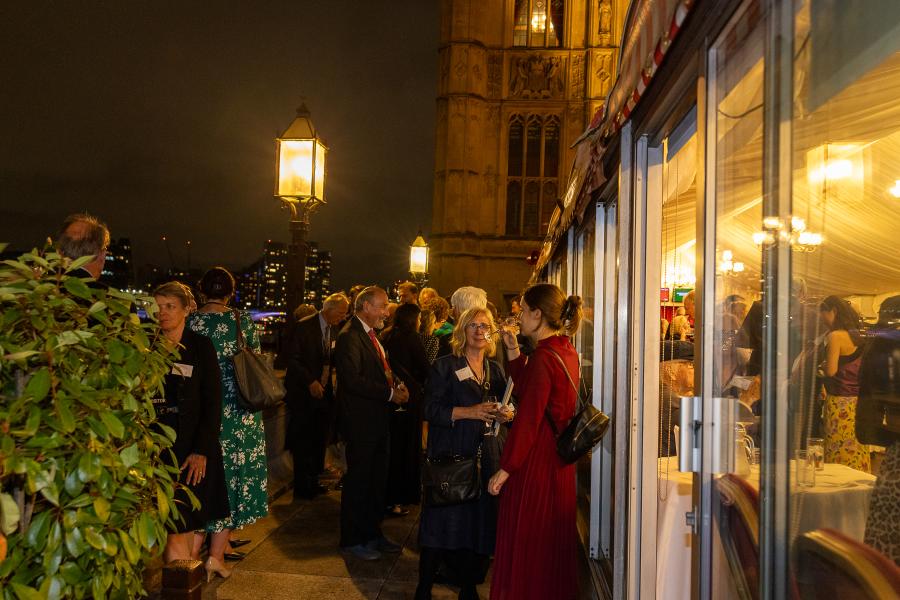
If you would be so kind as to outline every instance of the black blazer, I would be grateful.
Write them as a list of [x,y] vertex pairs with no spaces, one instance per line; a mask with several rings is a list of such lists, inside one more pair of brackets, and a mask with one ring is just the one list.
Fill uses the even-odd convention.
[[194,367],[190,377],[170,373],[166,376],[165,389],[167,404],[178,406],[177,435],[174,445],[174,452],[180,463],[189,455],[193,453],[204,455],[209,460],[221,460],[221,449],[219,441],[222,395],[220,370],[215,349],[210,339],[185,327],[181,340],[180,357],[174,362]]
[[[324,347],[318,312],[303,319],[295,325],[289,341],[287,357],[287,370],[285,380],[289,401],[293,399],[310,398],[309,385],[321,378],[324,366],[329,362],[330,348],[327,354]],[[330,389],[330,378],[325,390]]]
[[390,418],[394,405],[390,403],[391,391],[381,360],[359,318],[353,317],[344,327],[338,337],[334,355],[334,362],[337,374],[337,397],[341,432],[349,441],[374,441],[388,435]]

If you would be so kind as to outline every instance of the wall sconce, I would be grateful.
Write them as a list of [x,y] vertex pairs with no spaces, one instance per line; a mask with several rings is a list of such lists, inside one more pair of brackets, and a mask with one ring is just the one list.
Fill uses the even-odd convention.
[[744,271],[745,270],[745,266],[743,262],[733,260],[733,252],[730,250],[722,250],[722,261],[720,264],[720,270],[727,275],[735,275]]
[[889,188],[888,192],[895,198],[900,199],[900,180],[895,180],[895,183],[893,187]]
[[764,230],[752,234],[753,243],[759,247],[767,247],[773,245],[777,239],[789,243],[794,250],[802,252],[812,252],[822,245],[824,239],[822,234],[808,231],[805,220],[800,217],[792,216],[790,230],[785,228],[781,220],[776,217],[766,217],[763,221]]

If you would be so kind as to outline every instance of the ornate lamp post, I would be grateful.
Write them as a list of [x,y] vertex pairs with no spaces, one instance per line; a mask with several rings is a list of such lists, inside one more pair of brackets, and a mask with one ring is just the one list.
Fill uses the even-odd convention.
[[287,316],[290,321],[294,310],[304,299],[305,276],[307,252],[306,235],[309,228],[309,217],[325,200],[324,190],[325,186],[327,147],[319,136],[310,118],[310,113],[304,103],[297,111],[297,116],[283,134],[276,139],[276,163],[275,194],[291,211],[290,229],[291,237],[288,260],[287,303]]
[[410,247],[410,264],[409,271],[420,288],[427,283],[429,248],[422,235],[420,230],[418,235]]

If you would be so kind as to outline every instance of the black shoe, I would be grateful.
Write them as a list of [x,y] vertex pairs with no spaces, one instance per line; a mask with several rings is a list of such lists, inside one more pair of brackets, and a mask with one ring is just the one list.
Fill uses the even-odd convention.
[[419,584],[415,591],[414,600],[432,600],[432,591],[430,587],[426,589],[422,584]]
[[252,541],[248,539],[232,539],[228,541],[232,548],[237,548],[248,544]]
[[239,551],[228,552],[224,553],[224,559],[227,561],[238,561],[243,559],[246,555],[246,553]]
[[475,585],[463,587],[460,590],[458,597],[459,600],[480,600]]

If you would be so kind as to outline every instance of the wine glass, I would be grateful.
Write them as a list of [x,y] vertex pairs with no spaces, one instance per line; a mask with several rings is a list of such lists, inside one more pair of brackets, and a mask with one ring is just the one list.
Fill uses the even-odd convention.
[[[396,409],[395,407],[394,412],[407,412],[407,408],[405,406],[406,402],[401,404],[396,404]],[[396,388],[403,384],[403,381],[395,376],[394,379],[394,384],[395,388]]]
[[[492,412],[495,412],[499,405],[497,397],[493,395],[489,395],[484,397],[483,402],[485,404],[490,404],[491,406]],[[484,422],[485,430],[487,431],[486,435],[492,435],[492,432],[494,424],[494,420]]]

